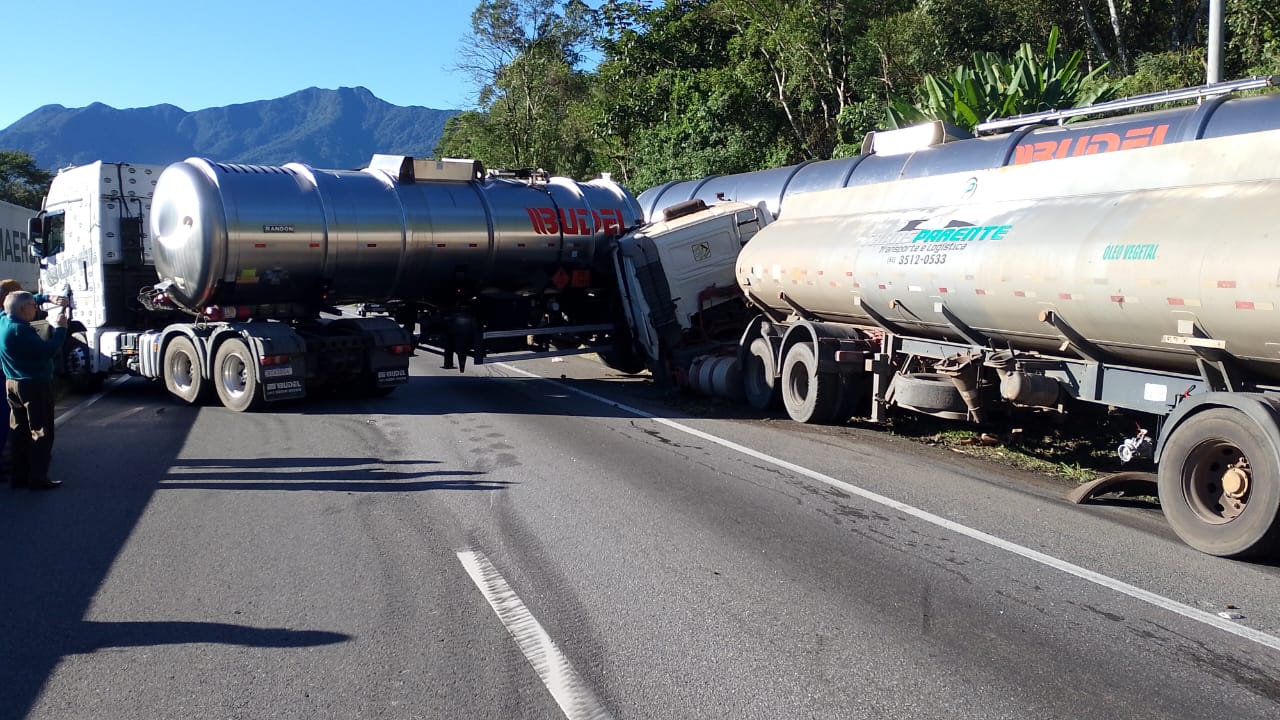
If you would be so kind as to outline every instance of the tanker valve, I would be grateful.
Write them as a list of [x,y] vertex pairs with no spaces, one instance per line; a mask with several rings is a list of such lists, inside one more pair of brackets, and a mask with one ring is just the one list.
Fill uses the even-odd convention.
[[1116,450],[1122,463],[1127,463],[1135,458],[1148,459],[1154,457],[1154,444],[1146,429],[1139,427],[1136,437],[1126,439]]

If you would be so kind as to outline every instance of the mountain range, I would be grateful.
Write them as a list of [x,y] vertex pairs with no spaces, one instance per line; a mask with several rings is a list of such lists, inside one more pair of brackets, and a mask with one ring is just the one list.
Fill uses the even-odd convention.
[[49,170],[101,160],[163,165],[197,155],[219,161],[274,165],[297,161],[319,168],[348,169],[366,167],[372,154],[381,153],[431,157],[447,120],[459,111],[391,105],[362,87],[331,90],[312,87],[280,98],[188,112],[169,104],[121,110],[97,102],[81,109],[52,105],[42,106],[0,132],[0,150],[18,150],[31,154],[39,167]]

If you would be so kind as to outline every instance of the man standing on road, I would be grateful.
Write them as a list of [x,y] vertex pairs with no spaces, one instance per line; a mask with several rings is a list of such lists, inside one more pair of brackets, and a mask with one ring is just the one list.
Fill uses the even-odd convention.
[[[8,441],[10,434],[10,423],[0,419],[0,477],[0,483],[12,480],[11,463],[7,462],[9,458]],[[0,317],[3,316],[4,300],[9,293],[23,290],[21,283],[13,278],[0,280]],[[62,307],[69,307],[69,300],[65,297],[53,297],[35,292],[34,297],[38,305],[45,303],[52,302]],[[8,409],[7,402],[0,401],[0,408]],[[4,376],[0,373],[0,384],[4,383]],[[1,419],[4,413],[0,412]]]
[[11,412],[13,471],[10,482],[16,487],[26,486],[35,489],[57,488],[62,482],[47,477],[54,437],[54,401],[52,385],[53,360],[63,344],[69,319],[65,311],[59,312],[48,340],[42,339],[31,325],[37,313],[38,305],[35,296],[25,290],[8,293],[4,301],[5,316],[0,317],[0,369],[4,371],[6,395]]

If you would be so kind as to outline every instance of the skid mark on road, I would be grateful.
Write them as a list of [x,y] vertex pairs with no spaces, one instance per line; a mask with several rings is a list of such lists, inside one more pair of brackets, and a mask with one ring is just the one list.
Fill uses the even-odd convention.
[[1248,627],[1116,579],[962,524],[838,479],[689,426],[553,380],[505,363],[494,363],[514,373],[552,383],[563,389],[729,449],[937,526],[1155,606],[1196,622],[1209,626],[1280,652],[1280,638]]

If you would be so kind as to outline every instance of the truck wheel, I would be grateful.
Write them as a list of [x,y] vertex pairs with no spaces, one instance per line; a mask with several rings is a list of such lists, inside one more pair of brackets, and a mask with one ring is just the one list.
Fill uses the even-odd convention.
[[78,394],[92,394],[101,390],[105,379],[105,374],[92,372],[90,352],[86,335],[82,332],[75,332],[67,339],[63,357],[64,363],[63,368],[72,391]]
[[742,380],[745,396],[749,405],[758,410],[777,409],[781,404],[780,384],[776,382],[776,366],[771,344],[766,338],[756,338],[750,344],[743,354],[742,369]]
[[1158,471],[1158,491],[1162,509],[1173,530],[1187,544],[1200,551],[1222,557],[1240,557],[1269,554],[1280,547],[1280,460],[1264,429],[1246,415],[1234,409],[1212,408],[1191,416],[1175,429],[1162,453]]
[[611,369],[629,375],[634,375],[644,371],[646,367],[644,358],[634,351],[628,344],[621,349],[616,345],[611,349],[607,350],[601,349],[597,353],[602,362]]
[[198,404],[207,395],[206,386],[200,370],[199,357],[191,340],[185,337],[176,337],[165,347],[163,363],[163,375],[166,388],[170,393],[189,405]]
[[213,377],[216,390],[223,405],[229,409],[238,412],[252,411],[258,408],[262,402],[261,392],[255,370],[256,360],[243,340],[236,338],[224,341],[219,347],[215,356]]
[[811,345],[801,342],[790,347],[784,360],[781,378],[783,402],[790,417],[799,422],[814,424],[830,422],[840,402],[840,377],[834,373],[818,373],[817,360]]

